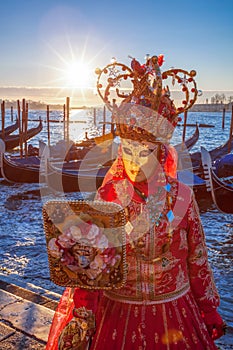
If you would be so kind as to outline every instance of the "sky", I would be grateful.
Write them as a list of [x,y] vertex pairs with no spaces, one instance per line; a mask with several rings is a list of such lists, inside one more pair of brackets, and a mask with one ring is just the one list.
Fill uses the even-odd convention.
[[[162,67],[162,71],[175,67],[188,70],[195,69],[197,73],[196,81],[199,89],[215,91],[230,91],[233,96],[233,0],[199,0],[193,1],[173,0],[159,1],[155,0],[133,1],[120,0],[116,1],[76,0],[9,0],[1,2],[0,41],[1,45],[0,66],[0,98],[20,98],[22,93],[33,99],[41,98],[42,100],[65,97],[70,91],[75,95],[74,88],[78,88],[76,97],[81,103],[90,98],[96,83],[96,76],[94,72],[96,67],[102,68],[109,63],[112,57],[116,57],[117,61],[130,65],[129,55],[144,63],[145,55],[164,54],[165,61]],[[84,92],[83,87],[90,87],[89,94]]]

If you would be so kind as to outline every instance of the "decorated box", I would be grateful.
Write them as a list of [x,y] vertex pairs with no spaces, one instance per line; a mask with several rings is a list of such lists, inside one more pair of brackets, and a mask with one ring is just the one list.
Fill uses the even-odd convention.
[[50,278],[56,284],[62,286],[77,287],[91,289],[114,289],[122,287],[126,279],[126,250],[125,227],[125,212],[119,204],[97,201],[60,201],[50,200],[43,207],[43,218],[50,272]]

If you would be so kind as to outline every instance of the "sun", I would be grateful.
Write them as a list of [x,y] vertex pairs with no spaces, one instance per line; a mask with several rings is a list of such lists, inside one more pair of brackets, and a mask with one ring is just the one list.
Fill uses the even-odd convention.
[[68,63],[66,64],[66,68],[64,71],[64,76],[63,78],[66,85],[66,86],[74,88],[79,87],[79,88],[83,88],[88,87],[88,86],[90,82],[90,77],[91,71],[87,64],[84,62],[79,61],[81,62],[74,62]]

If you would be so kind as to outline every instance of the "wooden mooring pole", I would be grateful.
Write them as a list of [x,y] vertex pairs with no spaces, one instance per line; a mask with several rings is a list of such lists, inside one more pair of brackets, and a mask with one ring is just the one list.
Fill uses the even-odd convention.
[[49,105],[47,105],[47,131],[48,145],[50,148],[50,116]]
[[11,122],[13,122],[13,106],[11,106]]
[[103,135],[105,135],[106,125],[106,108],[104,105],[103,112],[103,130],[102,131]]
[[184,113],[184,119],[183,128],[182,141],[183,146],[185,142],[186,133],[187,121],[187,117],[188,113],[186,110]]
[[111,133],[114,134],[114,121],[115,119],[114,116],[117,105],[116,107],[116,99],[113,99],[113,108],[111,118]]
[[[26,155],[26,104],[25,99],[22,99],[22,125],[21,134],[22,150],[22,156],[23,154],[23,149],[25,152]],[[25,140],[25,145],[24,142],[24,138]]]
[[222,129],[224,129],[225,125],[225,107],[223,108],[222,121]]
[[233,105],[230,107],[232,107],[231,110],[231,117],[230,132],[229,138],[228,149],[229,154],[231,151],[231,146],[232,140],[233,134],[232,136],[233,130]]
[[93,113],[93,122],[96,127],[96,108],[94,108]]
[[5,139],[5,130],[4,132],[5,124],[5,101],[2,101],[1,106],[1,116],[2,120],[1,118],[2,130],[2,138],[4,142]]
[[66,139],[66,106],[64,103],[63,108],[63,135],[65,141]]
[[29,108],[28,103],[25,103],[25,154],[26,158],[28,155],[27,140],[28,124],[28,110]]
[[21,101],[17,100],[17,109],[19,124],[19,134],[20,142],[19,140],[20,154],[21,159],[23,156],[22,138],[22,122],[21,113],[20,102]]
[[66,99],[66,119],[67,123],[66,128],[66,136],[67,144],[69,144],[69,120],[70,104],[70,99],[68,96]]

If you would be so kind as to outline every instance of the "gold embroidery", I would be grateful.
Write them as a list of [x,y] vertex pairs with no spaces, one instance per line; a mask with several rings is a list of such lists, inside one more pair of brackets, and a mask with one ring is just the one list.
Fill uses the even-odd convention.
[[152,309],[153,316],[156,316],[157,310],[156,311],[156,306],[154,305],[153,304]]
[[129,318],[131,310],[131,306],[129,306],[126,318],[124,333],[123,337],[122,342],[121,350],[124,350],[125,348],[125,344],[128,328],[128,326]]
[[193,332],[192,335],[192,339],[195,345],[196,344],[198,343],[198,340],[195,334]]
[[167,350],[171,349],[170,348],[168,338],[169,340],[168,335],[168,327],[166,313],[166,308],[164,304],[162,304],[162,311],[163,323],[165,331],[164,335],[162,337],[162,343],[167,345]]
[[187,316],[186,309],[184,308],[182,308],[182,314],[185,319]]
[[136,333],[134,330],[132,333],[132,343],[135,343],[136,339]]
[[158,333],[155,333],[154,336],[154,340],[157,345],[159,341],[159,337]]
[[137,317],[138,317],[139,312],[138,307],[135,307],[134,310],[134,316]]
[[162,302],[160,301],[166,302],[174,300],[184,295],[188,292],[190,287],[189,284],[185,284],[182,289],[173,291],[173,292],[163,294],[154,296],[153,300],[144,300],[135,296],[128,296],[124,295],[114,294],[114,292],[109,291],[104,292],[104,294],[107,298],[111,300],[118,301],[129,304],[144,305],[149,305],[158,304]]
[[141,340],[142,344],[143,345],[138,348],[140,349],[146,349],[146,337],[144,333],[143,335],[143,331],[146,327],[145,323],[141,322],[138,326],[139,339]]
[[[185,296],[188,303],[189,303],[190,307],[191,308],[195,319],[197,320],[201,317],[199,311],[198,309],[197,311],[197,307],[196,304],[194,304],[190,298],[190,297],[188,294]],[[205,336],[205,331],[203,331],[203,326],[202,328],[200,323],[200,330],[202,334],[203,339],[205,339],[206,335]]]
[[113,330],[112,339],[115,340],[117,336],[117,330],[115,329]]
[[179,329],[183,331],[184,331],[185,328],[183,323],[182,320],[179,309],[177,305],[178,304],[177,301],[173,301],[172,303],[174,307],[175,312],[177,319],[177,320],[179,324]]
[[102,334],[102,329],[105,319],[108,309],[108,306],[112,303],[109,301],[106,306],[104,313],[103,313],[101,321],[98,327],[96,340],[94,346],[93,350],[95,350],[100,338],[100,334]]

